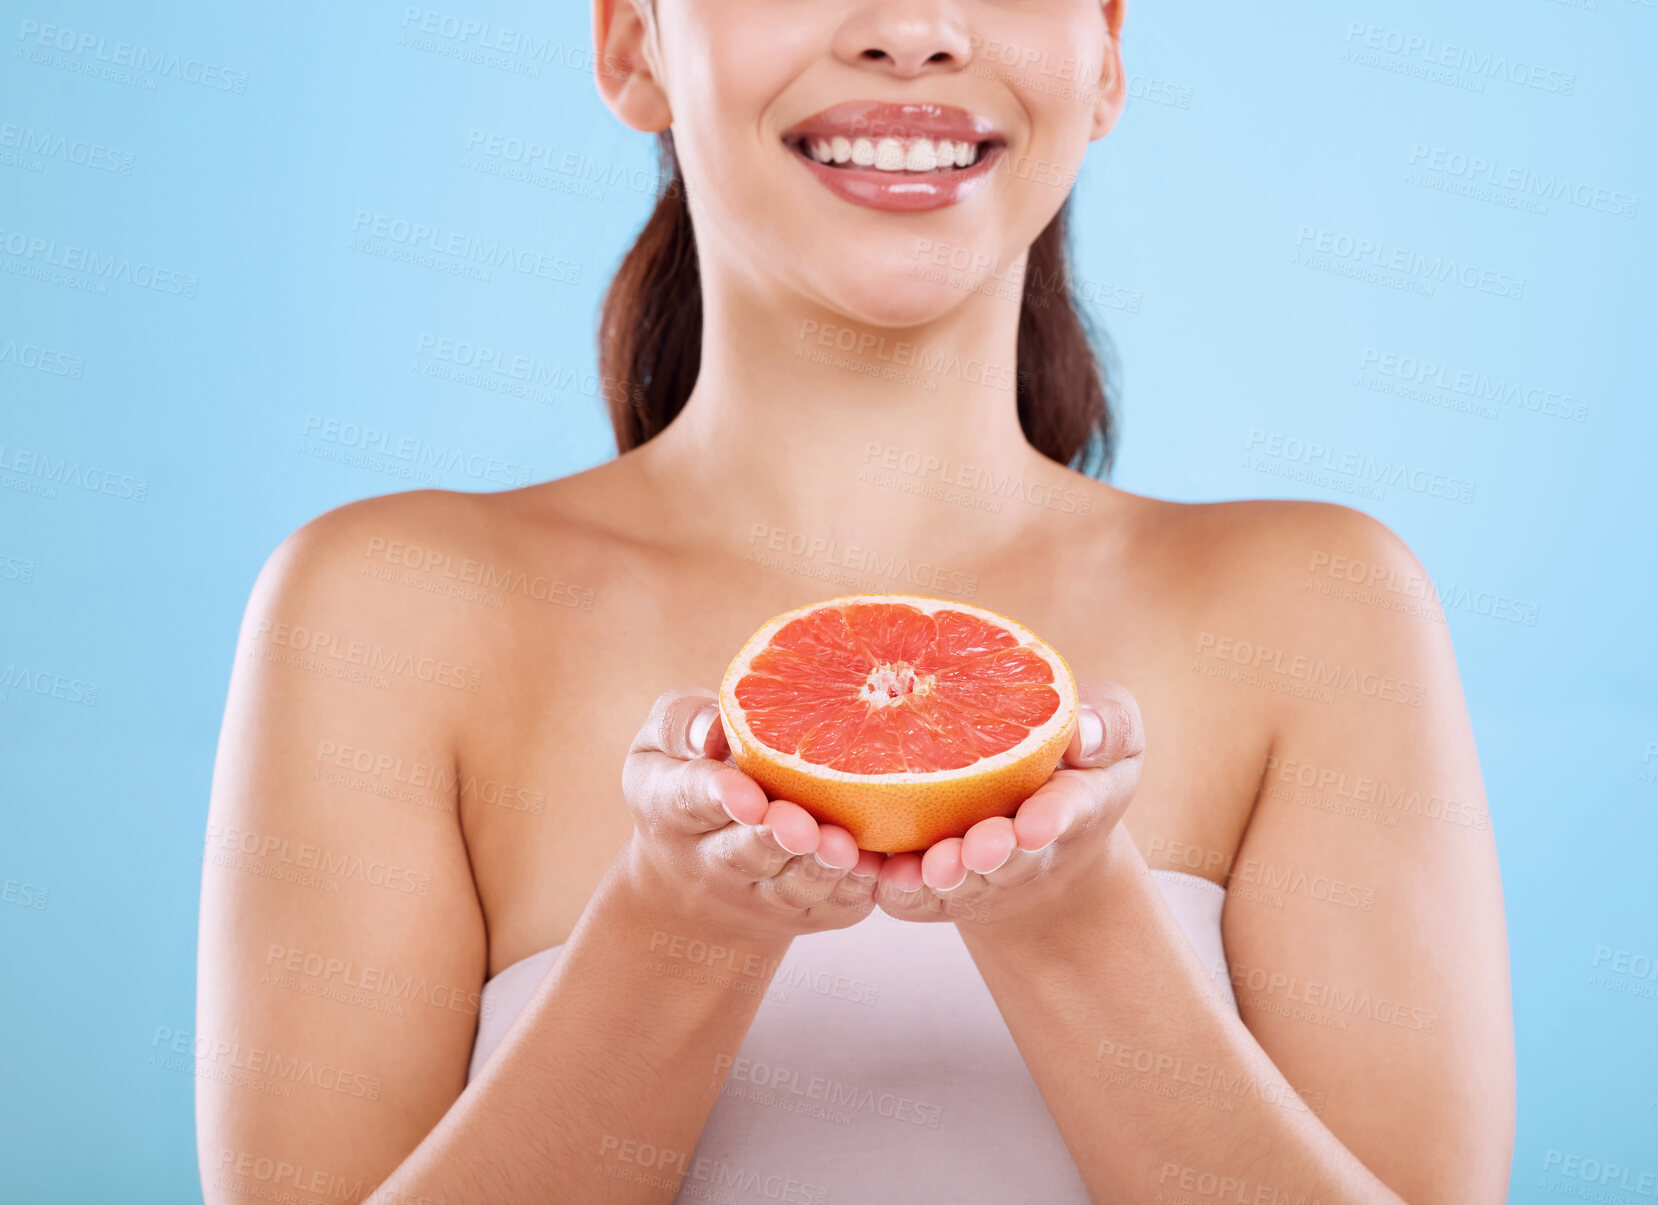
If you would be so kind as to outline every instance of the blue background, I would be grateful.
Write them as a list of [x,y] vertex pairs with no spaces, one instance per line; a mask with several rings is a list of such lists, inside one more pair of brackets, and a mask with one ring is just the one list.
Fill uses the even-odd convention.
[[[0,21],[0,445],[0,670],[0,951],[0,1197],[25,1201],[198,1200],[190,1075],[154,1065],[156,1030],[191,1030],[200,854],[214,748],[240,614],[261,561],[298,524],[349,499],[427,484],[478,490],[502,484],[460,472],[400,477],[398,462],[319,437],[332,419],[526,466],[540,479],[584,468],[614,452],[591,374],[597,299],[652,202],[653,143],[609,118],[590,79],[587,5],[488,3],[428,11],[528,32],[563,54],[465,57],[477,41],[432,34],[410,45],[406,5],[3,4]],[[1654,372],[1658,6],[1636,0],[1357,4],[1295,0],[1269,5],[1135,4],[1124,40],[1133,98],[1117,132],[1093,149],[1076,191],[1077,272],[1123,363],[1119,486],[1183,500],[1286,495],[1348,502],[1376,515],[1405,537],[1443,588],[1508,597],[1534,624],[1447,607],[1478,737],[1504,870],[1521,1064],[1513,1201],[1551,1200],[1565,1182],[1544,1180],[1550,1151],[1658,1173],[1658,1002],[1603,985],[1607,950],[1658,958],[1658,659],[1654,650]],[[387,258],[388,239],[354,245],[365,213],[513,243],[564,262],[563,281],[498,269],[484,282]],[[1324,236],[1524,279],[1520,298],[1439,281],[1429,295],[1327,270],[1353,260],[1306,258]],[[1369,497],[1306,461],[1308,444],[1417,467],[1476,485],[1466,504],[1395,485]],[[545,383],[521,398],[432,374],[440,338],[533,358]],[[1556,197],[1542,213],[1452,191],[1469,183],[1458,155],[1496,163],[1496,196],[1509,169],[1605,192],[1601,208]],[[161,268],[161,289],[105,278],[103,294],[29,275],[48,266],[44,242]],[[111,80],[81,34],[226,68],[205,84],[154,71]],[[1457,410],[1452,389],[1399,390],[1420,360],[1535,392]],[[1461,70],[1462,86],[1422,76],[1444,48],[1541,66],[1544,88]],[[114,495],[63,485],[52,498],[17,462],[20,451],[113,472]],[[554,148],[533,182],[502,177],[483,148],[492,133]],[[97,686],[92,705],[16,688],[22,668]],[[1587,405],[1581,422],[1526,408],[1546,392]],[[62,51],[24,36],[30,21],[74,31]],[[51,151],[58,139],[105,148],[90,165]]]

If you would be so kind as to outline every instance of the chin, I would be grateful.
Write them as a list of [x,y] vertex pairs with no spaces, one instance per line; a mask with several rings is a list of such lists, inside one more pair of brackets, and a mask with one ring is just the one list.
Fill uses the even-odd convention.
[[825,306],[862,325],[899,328],[921,326],[940,319],[972,298],[1016,298],[1017,286],[1010,281],[936,267],[899,251],[884,260],[856,260],[853,256],[838,254],[824,245],[811,250],[810,255],[832,257],[812,274],[809,288]]
[[861,325],[889,328],[909,328],[922,326],[942,318],[963,301],[966,295],[963,291],[938,285],[906,288],[896,285],[890,289],[868,288],[843,293],[834,299],[833,308]]

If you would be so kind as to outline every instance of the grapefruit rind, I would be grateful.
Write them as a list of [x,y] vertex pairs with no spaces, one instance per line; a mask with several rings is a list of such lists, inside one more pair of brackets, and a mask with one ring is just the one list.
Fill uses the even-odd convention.
[[[1075,680],[1064,658],[1023,625],[993,611],[959,602],[914,595],[848,595],[807,605],[773,617],[749,639],[730,664],[720,685],[720,713],[734,763],[775,797],[798,803],[818,820],[847,828],[862,849],[889,853],[923,849],[947,837],[958,836],[983,819],[1009,814],[1051,776],[1070,740],[1076,721],[1078,698]],[[1060,702],[1053,715],[1011,748],[962,768],[927,772],[854,773],[811,763],[797,755],[767,746],[754,735],[735,696],[736,686],[782,626],[817,610],[864,604],[909,605],[929,616],[941,610],[959,611],[1000,626],[1050,665]]]

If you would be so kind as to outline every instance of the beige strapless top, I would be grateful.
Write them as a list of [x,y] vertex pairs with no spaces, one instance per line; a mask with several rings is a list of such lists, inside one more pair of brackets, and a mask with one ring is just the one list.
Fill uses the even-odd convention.
[[[777,972],[690,1158],[674,1164],[686,1171],[676,1202],[719,1202],[728,1205],[858,1205],[893,1202],[951,1205],[1089,1205],[1083,1182],[998,1010],[952,923],[904,923],[878,910],[851,928],[798,937]],[[1195,875],[1153,870],[1152,876],[1222,998],[1236,1009],[1220,933],[1225,889]],[[469,1080],[482,1069],[562,948],[553,946],[513,964],[484,984]]]

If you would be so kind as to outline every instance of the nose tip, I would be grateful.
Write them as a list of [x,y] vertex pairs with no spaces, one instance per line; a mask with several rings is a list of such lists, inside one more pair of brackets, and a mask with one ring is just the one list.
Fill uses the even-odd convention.
[[929,4],[916,5],[885,1],[864,6],[840,29],[836,49],[844,60],[861,65],[878,67],[900,77],[912,77],[935,71],[961,70],[971,58],[971,45],[965,24],[949,5]]
[[880,47],[870,47],[863,50],[859,57],[864,61],[889,65],[898,73],[904,75],[918,75],[931,66],[958,66],[957,57],[947,50],[938,50],[922,57],[922,52],[914,51],[909,52],[888,50]]

